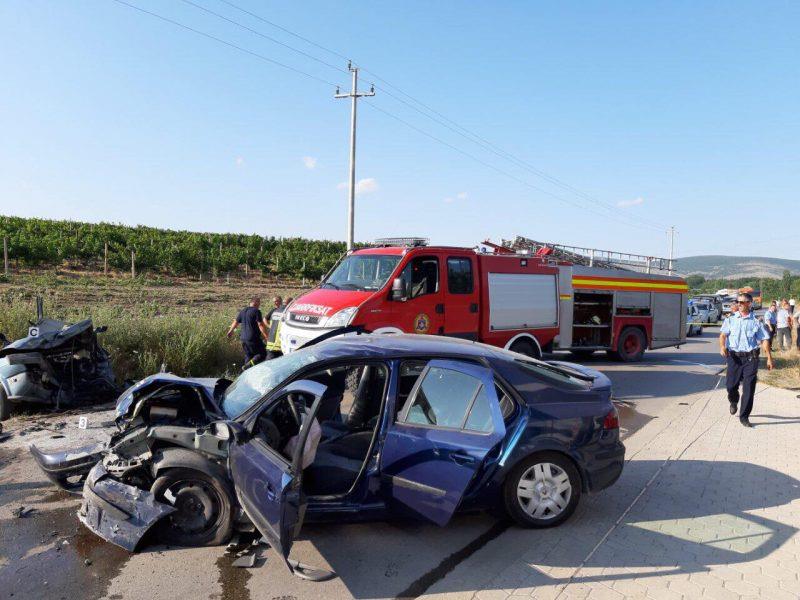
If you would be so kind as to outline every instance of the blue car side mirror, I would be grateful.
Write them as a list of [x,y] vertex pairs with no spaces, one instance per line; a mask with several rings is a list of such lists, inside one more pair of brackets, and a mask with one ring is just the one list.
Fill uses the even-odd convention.
[[244,443],[250,439],[251,434],[241,423],[230,421],[217,421],[212,424],[212,430],[215,436],[221,439],[232,440],[239,444]]

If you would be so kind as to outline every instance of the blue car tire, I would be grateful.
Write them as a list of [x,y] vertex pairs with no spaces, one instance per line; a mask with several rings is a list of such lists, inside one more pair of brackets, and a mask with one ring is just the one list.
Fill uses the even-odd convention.
[[574,464],[564,455],[554,452],[541,452],[533,455],[520,462],[511,472],[506,479],[503,490],[505,508],[509,516],[522,526],[533,528],[544,528],[557,526],[569,518],[575,510],[580,499],[582,486],[580,476]]
[[216,477],[191,468],[171,468],[164,471],[155,481],[150,490],[159,501],[174,507],[178,510],[159,523],[158,536],[162,542],[182,546],[213,546],[222,544],[229,539],[233,531],[233,500],[231,491],[227,485]]

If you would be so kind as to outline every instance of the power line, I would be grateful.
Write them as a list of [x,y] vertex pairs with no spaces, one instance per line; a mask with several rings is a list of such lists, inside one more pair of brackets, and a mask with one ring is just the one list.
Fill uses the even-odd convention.
[[515,175],[481,159],[466,151],[424,130],[385,110],[371,102],[365,104],[408,127],[416,132],[429,138],[467,157],[476,162],[526,186],[560,201],[565,202],[579,209],[589,211],[602,218],[617,220],[620,224],[631,225],[620,221],[611,215],[600,213],[577,203],[569,199],[565,198],[520,178]]
[[[634,216],[622,214],[619,209],[537,168],[526,161],[504,150],[478,134],[473,132],[394,85],[373,72],[363,67],[358,68],[415,103],[411,103],[382,87],[375,85],[378,90],[436,123],[490,152],[517,165],[556,186],[577,195],[587,201],[598,205],[613,213],[621,216],[631,222],[637,222],[651,228],[661,231],[664,227],[649,220]],[[218,1],[324,51],[340,58],[347,58],[342,54],[330,49],[257,14],[247,10],[227,0]],[[320,59],[265,35],[268,39],[339,71],[346,72]],[[257,31],[221,15],[217,16],[259,35]],[[182,0],[212,14],[217,14],[195,4],[189,0]]]
[[[417,132],[487,167],[528,187],[581,210],[585,210],[603,218],[614,220],[626,226],[641,226],[621,219],[631,218],[620,213],[606,214],[596,211],[593,206],[588,207],[533,184],[481,159],[385,110],[370,102],[368,105]],[[169,18],[147,10],[123,0],[113,0],[118,3],[183,29],[207,38],[259,59],[333,87],[338,87],[337,84],[275,60]],[[241,27],[324,64],[339,71],[340,69],[323,61],[238,23],[194,3],[189,0],[183,1],[209,13]],[[309,40],[243,9],[226,0],[220,1],[268,23],[324,50],[338,54]],[[387,94],[407,105],[412,106],[384,89]],[[648,224],[648,227],[660,230],[663,228]],[[421,112],[441,125],[441,122]]]
[[181,0],[185,3],[214,16],[239,27],[281,46],[330,68],[349,76],[349,72],[345,69],[332,64],[313,55],[303,51],[254,29],[209,9],[190,0]]
[[315,42],[280,25],[264,18],[257,14],[249,11],[227,0],[218,0],[221,2],[233,8],[282,31],[315,47],[325,51],[344,60],[350,60],[350,58]]
[[227,41],[156,13],[147,10],[123,0],[113,0],[113,1],[183,29],[202,36],[272,64],[330,86],[335,87],[337,84],[311,74],[270,58]]

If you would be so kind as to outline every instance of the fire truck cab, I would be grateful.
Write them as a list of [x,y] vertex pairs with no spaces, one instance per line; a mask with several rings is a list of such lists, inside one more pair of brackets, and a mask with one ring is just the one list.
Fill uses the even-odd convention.
[[685,281],[676,277],[578,265],[556,257],[495,247],[494,253],[461,247],[428,246],[425,239],[412,238],[387,241],[348,253],[323,280],[319,286],[294,301],[285,312],[280,336],[283,352],[291,352],[312,339],[343,326],[353,325],[375,333],[410,333],[443,335],[478,341],[535,357],[557,350],[568,350],[580,356],[599,350],[607,350],[613,357],[626,361],[640,360],[645,349],[678,345],[685,341],[685,309],[688,290]]

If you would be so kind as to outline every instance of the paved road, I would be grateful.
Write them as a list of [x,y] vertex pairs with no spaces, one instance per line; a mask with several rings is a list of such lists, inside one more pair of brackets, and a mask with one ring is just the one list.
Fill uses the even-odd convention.
[[[313,584],[292,577],[270,552],[259,569],[234,569],[223,548],[189,549],[151,547],[133,556],[104,543],[78,526],[73,516],[76,501],[52,490],[39,474],[24,449],[27,439],[53,444],[64,441],[52,435],[75,435],[77,416],[70,415],[64,432],[39,431],[15,436],[0,446],[0,598],[16,591],[16,597],[61,598],[220,598],[224,599],[416,597],[427,593],[471,597],[479,590],[513,590],[515,574],[506,571],[532,549],[559,549],[558,569],[580,563],[651,477],[658,460],[630,462],[617,486],[584,502],[573,520],[554,531],[533,531],[510,527],[489,515],[459,516],[446,528],[410,521],[305,527],[291,554],[302,562],[335,570],[339,576],[330,582]],[[649,353],[641,364],[609,363],[602,354],[586,362],[610,375],[621,407],[623,430],[630,453],[647,452],[648,444],[718,383],[721,359],[716,352],[716,333],[711,329],[701,338],[690,338],[681,349],[670,348]],[[101,438],[107,413],[92,414],[93,427],[80,435]],[[27,518],[15,519],[10,511],[18,505],[33,506],[38,510]],[[31,423],[16,418],[6,430],[17,431]],[[503,582],[493,581],[502,572]]]

